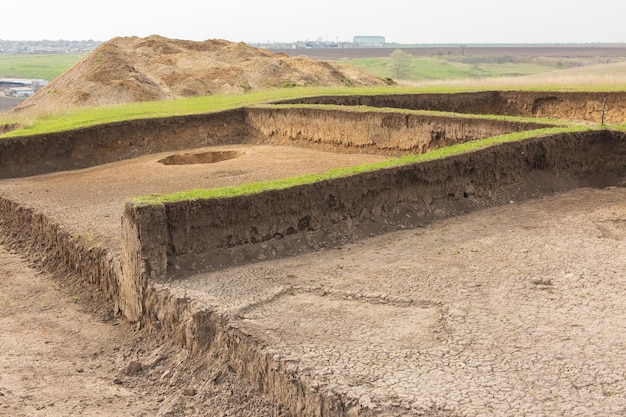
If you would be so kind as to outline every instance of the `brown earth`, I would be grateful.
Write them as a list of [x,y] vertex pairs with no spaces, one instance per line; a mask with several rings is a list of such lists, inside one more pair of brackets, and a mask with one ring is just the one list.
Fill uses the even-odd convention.
[[376,86],[390,83],[371,74],[347,65],[319,61],[303,56],[294,57],[223,40],[209,40],[202,42],[170,39],[154,35],[146,38],[131,37],[115,38],[103,44],[34,95],[16,107],[13,111],[31,111],[105,105],[203,95],[230,93],[244,93],[245,91],[290,86]]
[[[242,415],[294,415],[339,416],[623,415],[626,410],[625,314],[623,269],[626,237],[624,227],[626,196],[623,188],[582,188],[555,195],[532,181],[521,192],[514,181],[503,194],[495,185],[504,179],[482,169],[481,161],[468,156],[476,176],[491,181],[500,206],[448,219],[443,212],[435,222],[305,254],[173,279],[154,288],[169,303],[162,315],[131,329],[116,313],[101,287],[91,284],[92,271],[68,272],[89,262],[92,255],[115,260],[119,253],[120,213],[125,199],[135,195],[263,180],[386,158],[379,155],[332,153],[292,147],[223,144],[219,147],[180,150],[177,154],[245,153],[237,158],[203,164],[164,165],[161,161],[173,153],[157,153],[83,169],[0,180],[0,241],[6,249],[1,252],[0,322],[2,375],[0,381],[0,412],[10,415]],[[496,147],[487,151],[493,160],[516,171],[528,161],[523,153]],[[585,174],[590,152],[570,161],[558,159],[558,143],[550,145],[556,160]],[[171,323],[186,320],[191,309],[208,327],[178,329]],[[458,204],[483,192],[469,189],[443,197],[450,204]],[[56,247],[75,244],[71,257],[56,258]],[[28,236],[26,232],[47,223],[46,233]],[[566,171],[556,170],[557,181],[572,182]],[[507,195],[543,197],[524,203]],[[531,169],[548,165],[541,158],[530,161]],[[31,259],[25,264],[10,250],[18,250]],[[279,374],[293,377],[288,382],[275,377]],[[177,343],[191,347],[191,351],[177,349]]]

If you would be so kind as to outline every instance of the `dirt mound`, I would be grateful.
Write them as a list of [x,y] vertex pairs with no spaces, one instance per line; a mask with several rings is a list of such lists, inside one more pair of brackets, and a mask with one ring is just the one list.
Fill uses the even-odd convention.
[[115,38],[103,44],[37,93],[17,107],[16,111],[27,109],[41,109],[92,106],[154,100],[221,93],[242,93],[246,91],[266,88],[292,86],[370,86],[383,85],[389,82],[366,72],[346,65],[313,60],[303,56],[293,57],[222,40],[209,40],[202,42],[170,39],[154,35],[146,38],[131,37]]

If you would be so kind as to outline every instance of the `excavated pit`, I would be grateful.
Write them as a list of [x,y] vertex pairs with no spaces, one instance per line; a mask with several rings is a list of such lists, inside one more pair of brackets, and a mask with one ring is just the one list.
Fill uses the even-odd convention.
[[[585,187],[600,188],[623,185],[626,178],[626,134],[607,130],[553,136],[500,145],[436,161],[412,164],[291,188],[231,198],[150,205],[125,204],[121,226],[94,230],[102,239],[93,244],[94,221],[66,223],[67,208],[47,206],[45,196],[34,202],[36,191],[62,197],[63,178],[91,174],[91,181],[80,190],[89,196],[103,193],[102,199],[121,208],[129,195],[105,191],[111,172],[104,170],[98,181],[98,165],[110,164],[117,176],[125,172],[124,160],[164,152],[185,151],[186,157],[176,154],[181,169],[195,169],[211,162],[192,162],[206,155],[239,155],[222,160],[225,172],[240,172],[249,151],[232,149],[193,151],[189,149],[220,146],[300,146],[343,154],[379,154],[378,158],[422,152],[491,135],[545,127],[543,123],[413,115],[400,112],[354,112],[347,110],[259,108],[177,118],[127,122],[50,135],[0,140],[0,228],[1,243],[12,245],[58,274],[86,280],[97,286],[128,319],[175,339],[195,353],[209,352],[229,359],[231,366],[296,415],[335,416],[360,415],[394,415],[395,403],[373,407],[368,393],[334,390],[329,384],[320,389],[319,376],[290,365],[294,360],[283,354],[244,320],[249,311],[258,311],[269,323],[276,322],[262,300],[277,300],[283,308],[302,308],[301,331],[327,345],[326,334],[316,330],[315,319],[324,320],[351,305],[340,300],[360,299],[375,306],[373,310],[355,308],[346,316],[362,322],[375,322],[377,314],[387,314],[403,326],[414,326],[416,317],[423,319],[413,333],[384,332],[384,342],[392,345],[397,338],[406,349],[413,338],[424,339],[438,322],[432,320],[444,311],[439,304],[380,294],[359,295],[303,286],[258,291],[258,297],[230,300],[184,287],[186,283],[220,279],[211,272],[329,248],[397,230],[418,228],[436,220]],[[486,93],[457,96],[445,95],[342,98],[333,104],[417,108],[475,113],[508,114],[513,105],[535,115],[595,121],[598,111],[597,101],[609,97],[610,121],[624,121],[624,112],[618,115],[620,93],[553,94],[534,93]],[[347,345],[355,342],[348,328],[333,338]],[[314,315],[306,315],[307,306],[319,305],[325,293],[332,295]],[[116,217],[107,213],[101,224],[116,223]],[[276,326],[296,338],[299,332],[290,333],[283,322]],[[314,98],[307,102],[330,102],[329,98]],[[195,170],[190,176],[196,179],[206,174]],[[163,185],[158,175],[148,182]],[[570,103],[574,110],[559,112]],[[81,217],[79,205],[72,216]],[[148,161],[160,162],[168,158],[160,157]],[[407,104],[407,99],[422,105]]]
[[205,164],[211,164],[238,158],[244,155],[244,153],[239,151],[233,151],[230,150],[226,151],[213,151],[197,153],[184,153],[171,155],[158,161],[160,163],[164,165],[182,165]]

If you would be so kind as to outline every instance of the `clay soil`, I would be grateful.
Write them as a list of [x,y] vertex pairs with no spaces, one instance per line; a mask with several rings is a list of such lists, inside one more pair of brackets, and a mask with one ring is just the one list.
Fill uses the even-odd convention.
[[[112,316],[112,307],[93,286],[79,284],[82,278],[63,275],[52,276],[38,266],[38,259],[27,260],[7,246],[0,246],[0,344],[3,348],[0,354],[0,415],[21,416],[47,416],[70,415],[93,416],[152,416],[156,415],[187,416],[281,416],[289,414],[236,375],[226,362],[217,357],[193,357],[170,341],[157,339],[146,331],[130,327],[123,318]],[[0,194],[42,212],[76,235],[89,236],[115,253],[120,251],[120,218],[124,201],[131,196],[155,193],[169,193],[189,188],[224,186],[325,171],[331,168],[381,160],[382,156],[338,154],[286,147],[233,145],[226,147],[203,148],[182,152],[167,152],[82,170],[3,181],[0,185]],[[166,159],[190,162],[189,154],[238,156],[234,159],[191,159],[192,164],[166,165],[162,161]],[[7,237],[2,235],[0,222],[0,243]]]
[[[322,392],[341,393],[361,409],[384,415],[478,416],[487,415],[624,415],[626,411],[626,306],[623,267],[626,250],[626,189],[620,188],[578,190],[523,203],[512,201],[508,205],[441,221],[419,229],[399,231],[337,248],[195,276],[168,284],[230,318],[232,325],[253,336]],[[39,267],[38,260],[19,257],[19,239],[4,238],[0,253],[0,365],[0,416],[106,415],[237,416],[289,415],[286,411],[233,373],[224,359],[208,355],[195,356],[145,330],[130,327],[93,288],[76,277],[48,274]],[[158,154],[82,170],[0,181],[0,195],[42,212],[73,233],[89,237],[115,252],[118,248],[121,207],[125,199],[133,195],[253,181],[381,159],[377,156],[322,153],[310,150],[265,146],[230,146],[192,151],[238,151],[246,155],[210,164],[168,165],[158,162],[173,153]]]

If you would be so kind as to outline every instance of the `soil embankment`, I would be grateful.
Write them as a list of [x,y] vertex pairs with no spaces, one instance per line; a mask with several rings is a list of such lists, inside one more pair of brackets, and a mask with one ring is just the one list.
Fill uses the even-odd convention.
[[66,132],[37,135],[0,140],[0,178],[11,178],[85,168],[154,153],[228,144],[249,143],[303,146],[336,152],[355,152],[388,155],[403,155],[411,153],[422,153],[442,147],[496,135],[550,126],[542,123],[509,121],[481,118],[415,115],[406,113],[349,111],[324,109],[245,108],[209,114],[138,120],[93,126]]
[[362,105],[366,106],[438,111],[473,114],[484,114],[564,119],[597,123],[601,123],[604,110],[604,123],[626,123],[626,92],[548,92],[514,91],[490,91],[485,92],[438,94],[411,94],[364,96],[335,96],[315,97],[284,101],[280,103],[309,104],[324,104],[354,106]]
[[301,146],[338,152],[352,152],[395,155],[420,154],[445,147],[473,140],[504,134],[547,127],[552,125],[530,122],[522,122],[480,118],[421,115],[397,112],[357,111],[330,109],[277,108],[254,108],[246,110],[245,116],[251,135],[264,143]]
[[317,248],[343,244],[360,238],[403,228],[415,228],[436,219],[464,213],[514,200],[518,201],[585,186],[605,187],[622,183],[626,172],[623,162],[626,152],[623,134],[601,131],[551,137],[501,145],[442,160],[403,166],[276,191],[239,197],[137,206],[128,204],[125,213],[125,254],[130,261],[141,259],[141,265],[129,265],[129,270],[138,270],[133,276],[144,276],[147,283],[151,279],[165,280],[169,276],[194,273],[200,270],[215,270],[258,260],[294,255]]
[[81,169],[159,152],[246,142],[248,130],[244,122],[243,109],[204,115],[182,116],[159,119],[146,119],[93,126],[60,133],[44,134],[0,140],[0,163],[3,167],[0,178],[10,178],[43,174],[53,172]]

